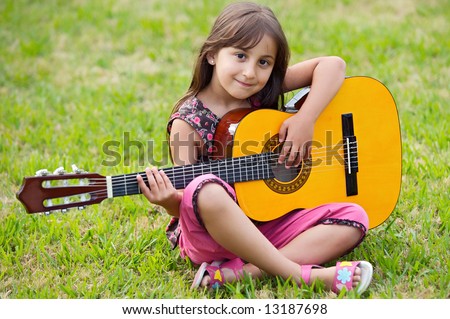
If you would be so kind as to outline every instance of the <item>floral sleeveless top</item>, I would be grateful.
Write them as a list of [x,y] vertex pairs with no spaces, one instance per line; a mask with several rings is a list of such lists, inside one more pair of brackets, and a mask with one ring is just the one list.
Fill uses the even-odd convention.
[[212,111],[205,107],[201,101],[197,98],[193,97],[182,104],[178,111],[172,114],[169,120],[167,128],[169,135],[170,133],[174,119],[179,119],[183,120],[192,126],[202,139],[204,145],[201,153],[204,160],[207,160],[212,154],[214,136],[217,125],[220,120]]

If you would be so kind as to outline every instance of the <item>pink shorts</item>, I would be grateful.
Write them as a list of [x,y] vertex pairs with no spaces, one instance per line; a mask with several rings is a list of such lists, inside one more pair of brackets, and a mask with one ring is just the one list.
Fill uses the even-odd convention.
[[[319,224],[334,224],[345,225],[355,227],[361,230],[361,242],[364,237],[368,228],[368,217],[366,213],[359,205],[351,203],[331,203],[309,209],[295,210],[274,220],[266,222],[255,222],[255,225],[273,245],[279,249],[283,247],[300,234],[306,230]],[[198,193],[205,184],[210,183],[216,183],[222,186],[235,201],[235,191],[231,186],[216,176],[211,174],[207,174],[196,178],[185,188],[182,201],[180,205],[180,227],[181,233],[179,239],[179,244],[181,257],[189,257],[193,263],[200,264],[203,262],[211,262],[215,260],[235,259],[237,256],[223,248],[209,235],[204,226],[198,213],[197,202]]]

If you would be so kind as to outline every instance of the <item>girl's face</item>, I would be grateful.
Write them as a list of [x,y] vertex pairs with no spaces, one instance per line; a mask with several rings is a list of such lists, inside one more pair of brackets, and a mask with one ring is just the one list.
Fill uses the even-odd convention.
[[211,82],[214,91],[225,99],[229,98],[236,99],[247,99],[260,91],[266,84],[271,74],[277,53],[277,49],[275,41],[269,35],[265,35],[255,47],[246,50],[234,47],[226,47],[219,50],[216,54],[207,56],[208,62],[215,66],[214,69]]

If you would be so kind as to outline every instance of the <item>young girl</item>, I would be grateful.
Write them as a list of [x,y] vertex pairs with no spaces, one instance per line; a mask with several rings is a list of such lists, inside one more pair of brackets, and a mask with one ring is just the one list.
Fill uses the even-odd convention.
[[[245,274],[257,277],[267,274],[280,276],[285,279],[291,279],[299,284],[309,284],[316,280],[322,280],[328,289],[338,292],[344,287],[348,290],[356,288],[359,294],[367,288],[372,276],[372,265],[365,261],[337,263],[335,267],[325,268],[317,266],[335,259],[350,251],[361,242],[367,232],[368,218],[361,206],[345,203],[332,203],[309,209],[295,210],[269,222],[255,222],[248,218],[237,204],[233,187],[211,173],[195,178],[183,191],[177,191],[163,171],[146,168],[149,188],[138,174],[137,179],[143,194],[152,203],[163,206],[168,213],[174,217],[168,228],[171,241],[179,246],[181,257],[187,257],[200,266],[193,283],[193,287],[215,287],[238,280]],[[227,6],[217,19],[208,38],[200,50],[190,88],[175,106],[168,124],[172,158],[175,165],[184,165],[207,159],[212,155],[213,138],[217,124],[223,115],[232,110],[240,108],[276,108],[283,103],[283,93],[310,85],[311,91],[298,113],[283,122],[279,131],[279,139],[284,142],[278,161],[289,167],[299,165],[302,159],[309,156],[306,145],[311,141],[316,119],[338,91],[345,77],[345,63],[339,57],[321,57],[298,63],[288,68],[289,50],[285,36],[278,21],[270,9],[253,3],[238,3]]]

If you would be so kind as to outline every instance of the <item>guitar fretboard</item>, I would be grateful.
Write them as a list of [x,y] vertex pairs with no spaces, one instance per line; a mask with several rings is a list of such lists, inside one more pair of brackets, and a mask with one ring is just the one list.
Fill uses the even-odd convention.
[[[271,166],[275,165],[277,158],[274,153],[263,153],[208,162],[202,162],[194,164],[182,166],[178,166],[162,169],[166,174],[176,189],[183,189],[194,179],[199,176],[207,174],[213,174],[230,184],[240,182],[273,178],[274,176]],[[145,172],[111,176],[112,192],[113,197],[139,194],[140,190],[135,175],[140,174],[147,183],[147,178]]]

